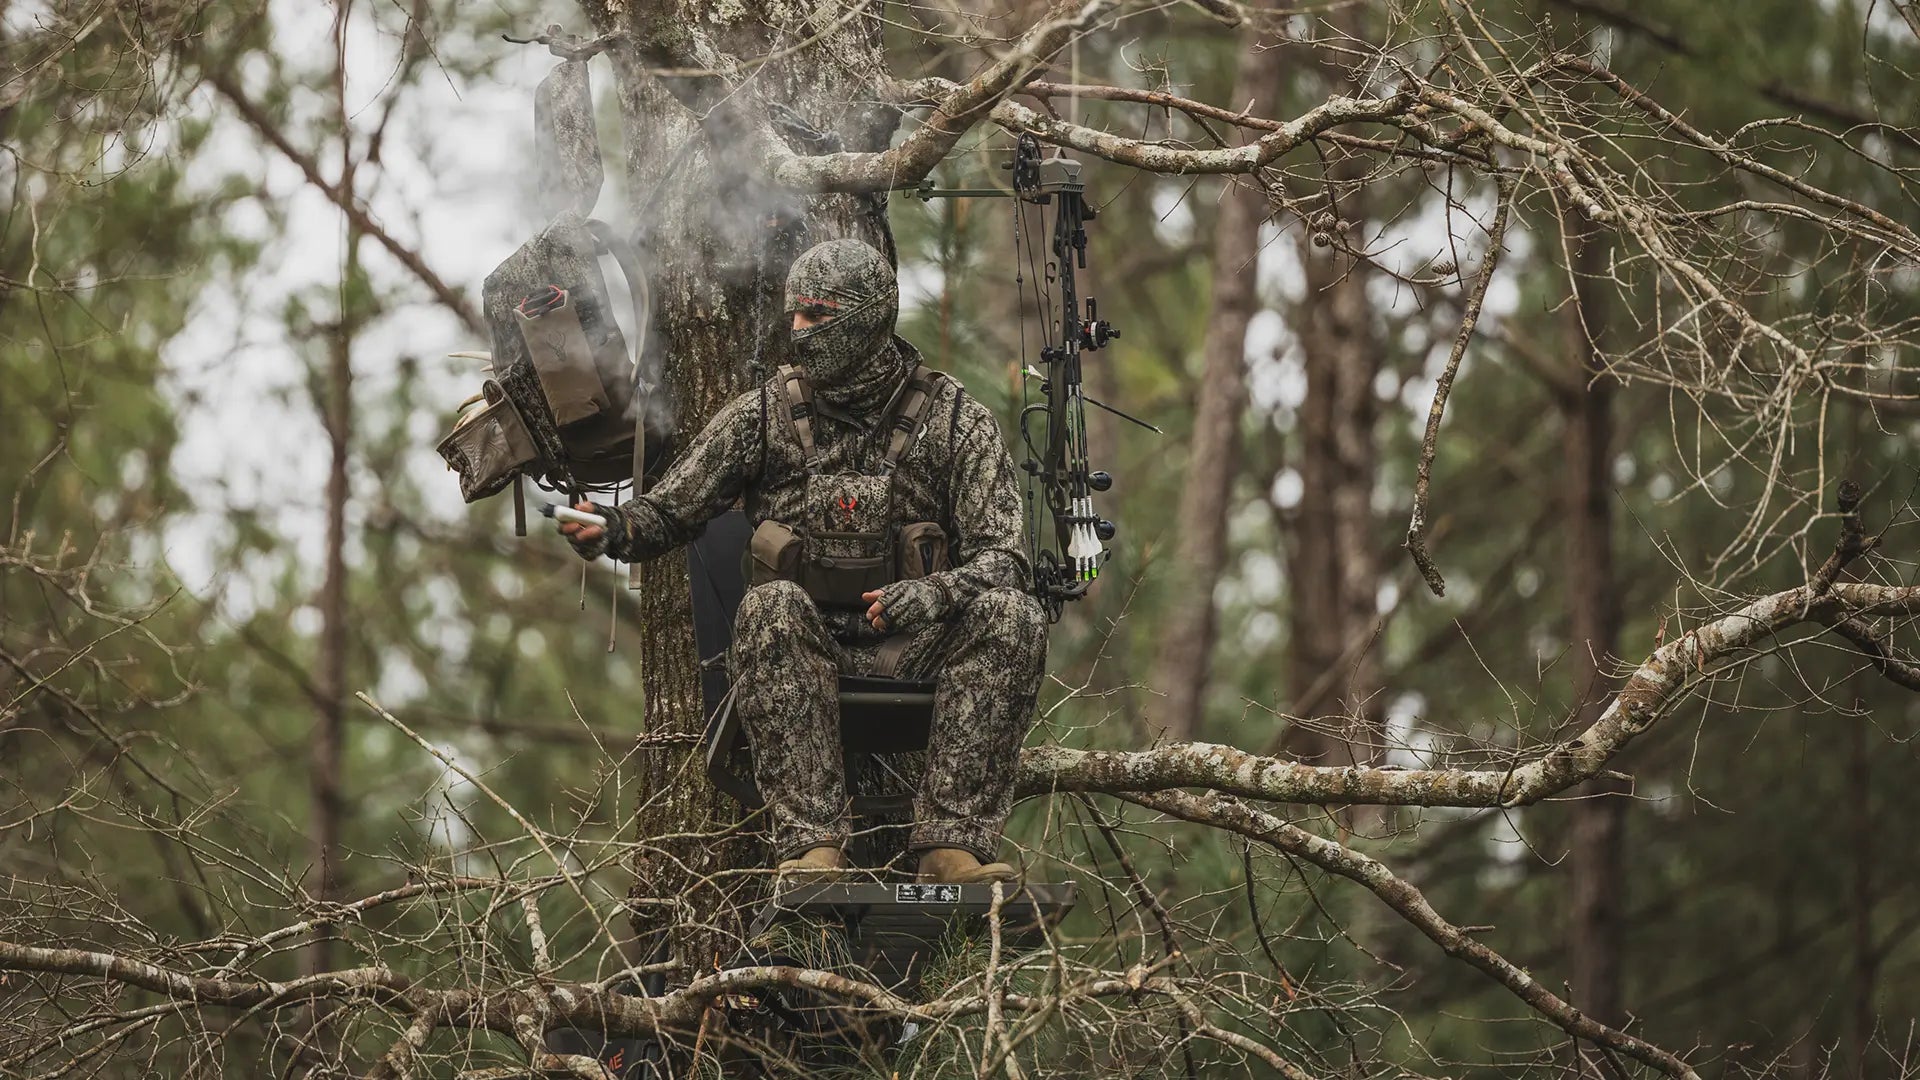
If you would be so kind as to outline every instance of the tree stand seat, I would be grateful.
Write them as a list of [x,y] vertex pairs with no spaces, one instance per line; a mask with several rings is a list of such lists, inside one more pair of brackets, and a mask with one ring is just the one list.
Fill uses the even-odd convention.
[[[733,620],[746,590],[741,566],[752,532],[744,513],[735,510],[716,517],[690,546],[690,565],[696,644],[702,663],[702,691],[708,720],[703,737],[706,773],[717,788],[750,810],[764,803],[752,779],[750,748],[738,717],[724,659],[732,641]],[[935,682],[848,675],[839,679],[840,729],[843,752],[849,756],[912,753],[926,748],[930,736]],[[903,793],[878,794],[853,791],[850,808],[856,816],[869,817],[910,811],[911,796]]]
[[[906,753],[926,749],[930,732],[935,683],[865,676],[841,676],[839,691],[842,752],[846,755]],[[707,775],[715,786],[745,807],[754,810],[764,803],[752,777],[750,751],[730,690],[710,716],[703,740]],[[911,795],[900,793],[880,795],[856,792],[850,798],[852,814],[867,817],[910,811]]]

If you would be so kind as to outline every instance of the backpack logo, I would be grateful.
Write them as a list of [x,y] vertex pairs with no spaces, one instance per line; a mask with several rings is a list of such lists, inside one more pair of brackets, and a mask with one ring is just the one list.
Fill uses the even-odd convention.
[[850,493],[840,495],[836,503],[842,515],[844,525],[849,529],[853,528],[855,517],[855,512],[858,505],[858,498]]

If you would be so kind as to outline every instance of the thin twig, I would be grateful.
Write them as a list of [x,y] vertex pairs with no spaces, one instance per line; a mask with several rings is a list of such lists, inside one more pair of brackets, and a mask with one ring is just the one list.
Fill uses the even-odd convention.
[[1479,317],[1495,270],[1499,262],[1515,189],[1515,181],[1509,174],[1499,173],[1495,175],[1497,204],[1486,251],[1474,286],[1468,297],[1449,357],[1437,381],[1422,440],[1414,487],[1414,503],[1403,546],[1407,549],[1434,596],[1444,596],[1444,579],[1424,545],[1428,526],[1429,489],[1439,430],[1450,391]]

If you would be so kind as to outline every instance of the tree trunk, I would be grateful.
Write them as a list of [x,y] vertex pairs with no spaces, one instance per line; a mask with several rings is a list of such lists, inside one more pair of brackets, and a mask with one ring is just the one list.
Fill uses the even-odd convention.
[[1849,831],[1851,838],[1851,930],[1853,958],[1849,1008],[1848,1053],[1856,1078],[1873,1075],[1867,1064],[1878,1019],[1875,1001],[1880,952],[1873,933],[1875,837],[1872,809],[1872,775],[1866,716],[1862,700],[1855,698],[1855,709],[1859,715],[1851,726],[1847,775]]
[[[1270,214],[1267,195],[1259,185],[1250,180],[1231,183],[1220,207],[1212,257],[1210,316],[1203,348],[1204,362],[1177,522],[1176,594],[1152,686],[1164,694],[1163,725],[1169,739],[1192,740],[1201,730],[1213,646],[1217,628],[1214,593],[1225,563],[1231,491],[1240,466],[1240,424],[1247,404],[1246,341],[1248,326],[1259,305],[1257,279],[1260,227]],[[1281,48],[1261,48],[1258,34],[1243,33],[1244,50],[1233,101],[1257,110],[1276,105],[1286,77]]]
[[[582,0],[600,32],[626,32],[628,39],[611,49],[625,146],[628,213],[651,272],[655,320],[647,354],[659,363],[676,443],[689,441],[724,403],[768,376],[784,352],[786,335],[781,306],[785,273],[794,256],[815,242],[851,235],[893,254],[883,196],[804,196],[769,187],[739,134],[726,132],[718,108],[698,116],[645,69],[664,65],[639,50],[683,47],[693,26],[733,56],[762,56],[832,26],[820,43],[755,69],[754,88],[854,151],[883,150],[896,122],[893,110],[878,107],[874,79],[881,71],[880,22],[870,14],[832,24],[825,6],[799,10],[748,3],[729,22],[696,0],[636,6]],[[667,933],[680,982],[732,957],[739,944],[729,931],[732,886],[723,873],[760,856],[757,846],[740,839],[707,839],[738,821],[740,810],[708,784],[695,746],[679,740],[699,734],[703,724],[685,553],[678,551],[644,566],[638,602],[644,627],[639,648],[645,696],[633,893],[636,931],[655,942]],[[787,141],[809,153],[827,148],[795,134]],[[703,67],[687,56],[677,66]]]
[[[1568,661],[1576,708],[1573,723],[1577,730],[1591,725],[1603,711],[1610,685],[1605,666],[1616,646],[1620,617],[1613,563],[1610,469],[1614,380],[1604,371],[1602,353],[1607,309],[1595,276],[1605,271],[1605,242],[1592,236],[1571,238],[1575,302],[1565,316],[1567,354],[1575,360],[1579,391],[1564,403],[1563,457],[1566,498],[1564,563],[1571,647]],[[1590,782],[1572,805],[1571,852],[1571,957],[1576,1005],[1588,1014],[1608,1024],[1622,1021],[1620,952],[1622,943],[1624,788],[1618,781],[1600,779]]]
[[1379,664],[1374,650],[1379,572],[1371,496],[1377,464],[1373,433],[1377,409],[1372,387],[1380,356],[1361,273],[1347,258],[1316,249],[1307,254],[1308,297],[1296,317],[1308,388],[1299,412],[1298,467],[1303,486],[1294,521],[1295,553],[1289,576],[1292,591],[1290,649],[1291,685],[1298,696],[1317,686],[1326,688],[1303,707],[1302,718],[1312,722],[1289,733],[1289,748],[1321,765],[1372,764],[1380,757]]
[[[326,492],[325,570],[319,603],[321,622],[318,664],[315,682],[317,720],[311,743],[310,773],[312,872],[317,875],[317,888],[308,890],[315,899],[328,903],[340,897],[338,865],[344,807],[342,787],[348,637],[347,572],[344,557],[352,426],[352,349],[359,315],[348,303],[359,271],[358,250],[360,231],[347,220],[336,320],[327,333],[328,367],[319,405],[331,452]],[[353,191],[352,143],[345,94],[345,7],[340,8],[335,25],[336,66],[335,85],[340,127],[340,188]],[[333,929],[319,928],[307,953],[309,973],[331,970]]]
[[[308,890],[312,898],[324,902],[336,899],[339,891],[337,864],[344,804],[341,790],[347,635],[345,542],[345,509],[349,494],[348,468],[351,415],[351,343],[344,322],[330,333],[328,375],[325,388],[326,426],[332,453],[326,492],[325,574],[319,599],[321,626],[318,670],[315,682],[317,720],[311,741],[310,773],[312,870],[318,885]],[[331,929],[317,930],[307,958],[310,972],[331,970]]]
[[[1304,759],[1323,765],[1375,764],[1383,755],[1380,667],[1376,648],[1380,545],[1371,501],[1378,460],[1373,434],[1378,410],[1373,388],[1383,349],[1366,292],[1367,265],[1349,253],[1364,248],[1366,228],[1365,161],[1336,155],[1324,168],[1324,198],[1300,244],[1307,293],[1293,316],[1308,387],[1298,414],[1298,466],[1303,491],[1294,515],[1289,580],[1289,676],[1300,718],[1283,735],[1285,747]],[[1353,71],[1317,51],[1319,73],[1330,93],[1351,93]],[[1363,14],[1349,9],[1328,17],[1336,33],[1357,34]],[[1364,828],[1379,820],[1377,810],[1347,816],[1351,824]]]

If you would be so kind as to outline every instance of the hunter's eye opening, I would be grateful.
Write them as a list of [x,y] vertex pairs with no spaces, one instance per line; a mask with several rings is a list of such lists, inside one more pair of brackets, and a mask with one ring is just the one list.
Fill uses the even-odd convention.
[[818,304],[811,305],[798,305],[792,310],[793,330],[805,329],[831,321],[837,313],[831,308]]

